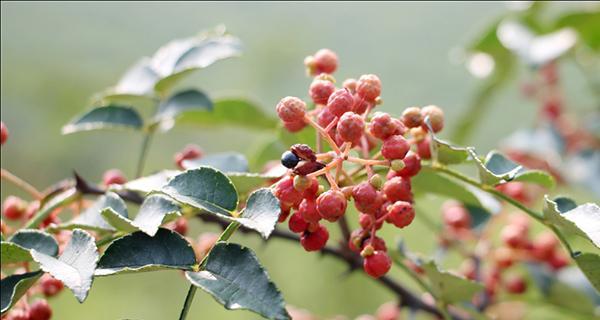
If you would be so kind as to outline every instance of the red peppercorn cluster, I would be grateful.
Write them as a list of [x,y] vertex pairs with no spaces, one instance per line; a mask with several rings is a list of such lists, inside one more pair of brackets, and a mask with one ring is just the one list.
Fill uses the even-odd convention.
[[[430,159],[430,140],[427,134],[428,130],[440,131],[444,124],[444,115],[442,110],[436,106],[412,107],[405,110],[401,117],[396,118],[387,113],[379,112],[371,114],[374,108],[382,103],[381,95],[382,87],[379,77],[371,74],[345,80],[341,88],[337,88],[332,73],[338,68],[337,54],[324,48],[305,60],[309,75],[313,76],[308,93],[315,107],[309,111],[306,102],[297,97],[286,97],[280,100],[276,107],[277,113],[287,131],[296,132],[310,125],[318,132],[319,146],[324,139],[329,147],[329,152],[320,148],[314,152],[308,145],[296,145],[282,155],[282,164],[289,169],[288,174],[274,185],[274,193],[280,201],[282,208],[281,223],[289,217],[288,225],[290,230],[301,235],[301,245],[308,251],[316,251],[325,247],[330,235],[323,221],[335,222],[344,217],[351,200],[358,213],[359,228],[351,232],[348,243],[350,249],[364,256],[364,270],[373,277],[377,278],[387,273],[392,264],[384,240],[376,235],[385,222],[400,229],[410,225],[415,216],[411,186],[411,178],[420,172],[422,158]],[[378,174],[378,170],[388,171],[385,179]]]

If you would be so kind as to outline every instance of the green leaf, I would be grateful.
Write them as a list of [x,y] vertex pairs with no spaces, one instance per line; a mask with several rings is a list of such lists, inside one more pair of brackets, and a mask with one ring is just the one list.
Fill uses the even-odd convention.
[[37,230],[20,230],[14,234],[6,241],[1,241],[1,260],[2,264],[29,261],[33,260],[32,259],[29,249],[33,249],[51,256],[56,256],[58,253],[58,245],[55,239],[50,235],[44,232]]
[[92,284],[94,271],[98,260],[98,252],[95,243],[95,239],[88,233],[79,229],[75,229],[72,233],[71,239],[58,259],[35,250],[31,250],[32,258],[40,264],[41,269],[49,273],[55,278],[61,281],[72,290],[75,296],[80,303],[84,301],[87,296]]
[[138,214],[133,221],[126,217],[120,215],[112,210],[106,210],[102,211],[102,216],[114,227],[120,231],[128,233],[142,231],[152,237],[155,235],[161,225],[182,215],[180,213],[181,208],[170,199],[165,196],[158,194],[152,194],[146,198],[140,207]]
[[[154,58],[155,62],[160,64],[161,73],[167,75],[156,83],[155,90],[159,92],[164,92],[193,71],[207,67],[220,60],[241,55],[242,47],[241,41],[237,38],[227,35],[215,37],[197,37],[174,41],[159,50]],[[160,53],[168,58],[157,62]]]
[[188,89],[177,93],[168,98],[167,100],[160,104],[159,108],[154,118],[157,122],[173,120],[183,113],[195,111],[196,112],[202,112],[211,111],[213,108],[213,103],[207,95],[201,91],[193,89]]
[[203,166],[209,166],[221,171],[225,173],[236,172],[248,172],[248,162],[244,155],[234,152],[225,152],[205,156],[198,159],[188,160],[183,160],[183,167],[186,169],[192,169],[197,168]]
[[441,163],[446,164],[459,164],[464,162],[468,160],[469,154],[466,148],[455,146],[448,142],[438,138],[433,132],[430,125],[428,117],[425,119],[425,123],[429,129],[429,132],[432,140],[430,146],[432,153],[432,159],[436,160]]
[[460,183],[448,178],[429,168],[423,167],[419,173],[411,179],[411,184],[415,193],[431,193],[440,195],[454,199],[462,202],[469,211],[471,215],[472,227],[477,228],[485,224],[492,214],[498,213],[500,209],[500,205],[498,201],[484,193],[479,192],[467,185]]
[[470,301],[474,295],[483,289],[483,285],[461,277],[452,274],[444,271],[440,271],[433,261],[430,261],[422,265],[430,281],[432,292],[435,297],[448,303],[452,303],[464,301]]
[[281,294],[264,269],[260,264],[254,253],[249,249],[236,244],[219,242],[212,249],[206,259],[206,264],[203,271],[197,272],[187,272],[186,276],[192,284],[203,289],[214,297],[216,301],[223,305],[227,310],[246,309],[255,312],[268,319],[291,319],[285,308],[285,303]]
[[232,212],[237,208],[238,198],[236,190],[233,184],[222,172],[210,167],[200,167],[200,168],[188,170],[176,176],[169,181],[167,185],[162,188],[162,192],[181,203],[225,217],[232,217]]
[[151,59],[147,57],[143,57],[124,74],[114,88],[109,90],[115,94],[144,95],[153,94],[154,84],[159,80],[160,76],[154,68],[153,68]]
[[254,103],[241,98],[228,98],[214,101],[214,107],[212,112],[200,112],[188,113],[181,115],[179,122],[199,125],[205,127],[212,127],[233,126],[251,129],[274,129],[277,125],[278,121],[271,116],[267,114],[258,106]]
[[567,198],[557,198],[551,201],[547,195],[545,199],[544,216],[548,221],[554,225],[562,228],[566,231],[576,234],[592,242],[596,247],[600,248],[600,207],[592,203],[588,203],[574,207],[575,203],[571,200]]
[[247,227],[257,231],[266,239],[268,238],[275,227],[281,211],[279,200],[277,199],[269,188],[262,188],[252,193],[248,199],[246,206],[241,213],[240,217],[235,220]]
[[36,271],[27,273],[7,276],[0,281],[0,300],[1,314],[4,315],[27,291],[39,279],[43,273],[42,271]]
[[574,258],[578,266],[588,279],[592,285],[596,288],[597,292],[600,293],[600,257],[598,254],[588,253],[581,254],[577,254]]
[[600,11],[596,10],[590,10],[586,12],[572,12],[564,15],[557,19],[554,28],[557,29],[566,27],[570,27],[575,29],[579,35],[580,39],[593,50],[600,50],[600,27]]
[[128,214],[127,208],[125,203],[115,192],[108,192],[96,200],[93,205],[88,208],[82,213],[68,223],[57,226],[61,229],[67,229],[80,228],[88,230],[101,231],[115,231],[116,229],[107,222],[103,217],[102,212],[106,210],[113,211],[114,214],[127,218]]
[[196,263],[196,259],[194,251],[189,243],[179,234],[171,230],[160,228],[156,234],[152,237],[143,232],[136,232],[113,241],[108,247],[98,263],[98,266],[95,273],[96,276],[105,276],[122,273],[142,272],[166,269],[172,269],[191,270]]
[[82,115],[78,116],[62,128],[62,134],[68,134],[83,131],[97,130],[102,129],[133,129],[137,130],[141,129],[143,125],[143,121],[141,117],[135,109],[128,107],[112,105],[107,106],[97,107],[87,112]]
[[168,183],[171,178],[181,173],[181,171],[173,170],[164,170],[145,177],[140,178],[130,181],[123,185],[123,188],[127,190],[145,193],[149,193],[153,191],[159,190]]
[[548,189],[553,189],[556,185],[556,181],[552,175],[544,171],[538,170],[527,170],[516,175],[513,181],[517,181],[529,183],[533,183],[539,185]]

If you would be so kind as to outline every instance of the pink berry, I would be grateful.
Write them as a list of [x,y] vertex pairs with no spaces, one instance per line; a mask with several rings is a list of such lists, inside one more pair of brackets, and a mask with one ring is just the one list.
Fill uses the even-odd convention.
[[183,169],[181,170],[185,169],[183,165],[183,161],[186,160],[191,160],[200,158],[203,156],[203,152],[201,148],[199,146],[192,144],[188,144],[179,152],[175,154],[174,160],[178,168]]
[[188,230],[188,222],[186,218],[180,217],[182,218],[177,219],[174,224],[172,228],[172,230],[180,234],[185,236],[187,234]]
[[423,123],[423,118],[420,107],[411,107],[406,109],[405,109],[401,117],[401,119],[403,123],[406,127],[411,128],[420,127]]
[[331,74],[335,72],[337,68],[338,62],[338,58],[335,52],[329,49],[321,49],[315,53],[312,58],[309,67],[312,75],[318,75],[322,73]]
[[289,96],[280,100],[276,107],[278,115],[282,121],[292,123],[297,122],[303,119],[306,111],[306,105],[303,101],[296,97]]
[[291,207],[296,207],[299,205],[303,198],[302,194],[293,187],[293,177],[287,176],[279,181],[275,187],[273,192],[276,197],[283,203],[287,204]]
[[321,216],[317,210],[316,200],[312,199],[303,199],[299,206],[297,213],[301,215],[301,216],[306,222],[313,223],[319,222],[321,220]]
[[528,238],[527,229],[520,225],[509,224],[505,226],[502,230],[500,235],[502,240],[508,247],[513,248],[523,248],[527,246],[528,242]]
[[36,301],[31,304],[30,303],[29,312],[29,320],[47,320],[51,319],[52,315],[52,310],[46,300],[36,300]]
[[52,297],[56,295],[62,291],[64,287],[63,282],[48,275],[49,276],[44,276],[44,277],[41,282],[41,286],[42,292],[45,297]]
[[381,82],[379,78],[375,75],[371,74],[366,74],[368,75],[363,75],[358,79],[356,91],[359,97],[365,100],[370,102],[374,102],[376,98],[380,96],[381,92]]
[[283,124],[284,126],[288,131],[293,133],[298,132],[305,128],[307,125],[307,123],[303,120],[298,120],[300,121],[285,122],[284,120]]
[[457,203],[449,206],[444,206],[442,210],[443,218],[445,224],[450,227],[454,229],[466,229],[470,228],[471,222],[471,218],[468,210],[463,206]]
[[300,242],[306,251],[317,251],[323,248],[326,244],[329,238],[329,234],[326,228],[322,225],[318,225],[316,229],[311,232],[307,231],[302,234]]
[[397,302],[388,302],[383,304],[377,309],[376,314],[376,319],[379,320],[396,320],[400,319],[401,313],[399,305]]
[[558,245],[559,241],[553,233],[549,232],[544,232],[535,238],[533,244],[532,253],[537,259],[542,260],[546,260],[552,256]]
[[12,309],[8,314],[6,318],[6,320],[31,320],[30,317],[29,313],[27,310],[21,309]]
[[336,118],[336,116],[328,109],[330,108],[322,108],[324,109],[320,110],[317,116],[317,122],[321,127],[325,128],[331,124]]
[[554,251],[554,253],[548,261],[548,263],[553,270],[559,270],[563,268],[569,264],[569,260],[567,256],[562,254],[558,251]]
[[417,143],[417,152],[419,156],[423,159],[431,159],[431,151],[430,147],[431,139],[428,135],[427,137]]
[[299,212],[295,212],[290,218],[288,222],[289,230],[295,233],[302,233],[306,231],[308,227],[309,223],[305,221],[301,214]]
[[525,184],[522,182],[510,182],[499,185],[495,188],[508,196],[513,198],[521,202],[529,202],[530,198],[527,192]]
[[518,275],[516,275],[508,278],[505,283],[505,287],[508,292],[514,294],[521,294],[525,292],[527,288],[527,284],[523,277]]
[[329,97],[335,90],[335,85],[331,82],[327,80],[315,79],[311,84],[309,88],[309,94],[311,98],[315,104],[327,104]]
[[418,154],[411,151],[409,151],[403,160],[404,164],[404,168],[397,172],[397,176],[408,177],[412,177],[418,174],[421,168],[421,159]]
[[367,274],[374,278],[378,278],[386,274],[390,270],[392,262],[388,254],[384,251],[376,251],[371,255],[365,257],[363,264],[363,268]]
[[351,112],[346,112],[340,117],[337,127],[337,132],[340,136],[343,141],[357,143],[363,135],[365,126],[363,118],[359,115],[355,113]]
[[335,190],[329,190],[320,195],[317,199],[316,204],[317,210],[321,216],[323,218],[329,221],[335,221],[345,213],[347,205],[347,199],[341,191]]
[[3,209],[3,213],[4,217],[8,220],[19,220],[24,217],[27,206],[26,202],[20,198],[15,196],[8,196],[4,202]]
[[106,186],[113,184],[121,185],[126,183],[128,181],[127,180],[122,172],[118,169],[111,169],[106,171],[103,175],[103,184]]
[[357,84],[357,80],[352,78],[351,78],[344,80],[342,87],[347,89],[351,92],[354,93],[356,90]]
[[398,201],[412,201],[412,196],[410,180],[406,178],[400,177],[394,177],[389,180],[385,182],[383,187],[383,191],[389,201],[393,202]]
[[354,199],[354,203],[357,210],[363,213],[374,215],[377,211],[381,205],[383,200],[379,193],[369,182],[365,181],[355,186],[352,191],[352,196]]
[[511,266],[514,262],[514,254],[512,249],[505,247],[500,247],[493,251],[493,259],[494,259],[497,266],[501,268],[507,268]]
[[399,121],[395,121],[388,113],[377,112],[373,117],[369,125],[369,132],[375,137],[382,140],[385,140],[394,135],[398,134],[404,130],[405,130],[403,126]]
[[410,148],[409,144],[403,136],[399,135],[394,135],[385,140],[381,149],[381,152],[384,157],[389,160],[399,159],[403,159],[406,155]]
[[357,95],[355,93],[354,98],[355,101],[352,110],[353,112],[361,115],[367,111],[373,104],[373,103],[368,101],[361,98]]
[[0,144],[2,145],[7,141],[9,134],[8,130],[4,122],[0,122]]
[[327,107],[332,114],[338,117],[340,117],[345,113],[352,110],[354,103],[354,98],[350,92],[346,89],[338,89],[330,95],[327,103]]
[[[444,115],[443,110],[438,107],[433,105],[429,105],[421,109],[421,114],[423,118],[429,117],[429,122],[433,131],[436,133],[442,130],[444,126]],[[427,126],[422,126],[423,129],[427,130]]]
[[220,234],[210,233],[204,233],[199,236],[196,241],[194,247],[195,252],[197,257],[199,261],[207,255],[214,246],[218,240]]
[[388,207],[388,218],[395,226],[399,228],[403,228],[411,224],[415,216],[415,212],[412,205],[408,202],[402,201],[397,201]]

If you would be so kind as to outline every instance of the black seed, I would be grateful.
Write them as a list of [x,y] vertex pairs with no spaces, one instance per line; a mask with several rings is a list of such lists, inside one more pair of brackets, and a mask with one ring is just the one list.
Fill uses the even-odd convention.
[[295,154],[290,151],[286,151],[282,154],[281,161],[282,165],[288,168],[293,168],[298,164],[299,160],[299,159]]

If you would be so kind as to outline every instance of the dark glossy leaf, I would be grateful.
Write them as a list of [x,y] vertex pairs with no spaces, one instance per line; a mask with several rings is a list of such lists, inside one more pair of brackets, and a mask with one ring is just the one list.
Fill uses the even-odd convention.
[[196,263],[195,253],[190,244],[179,234],[171,230],[161,228],[152,238],[145,233],[140,231],[127,235],[112,242],[108,247],[98,263],[98,266],[95,273],[96,276],[104,276],[122,273],[142,272],[166,269],[172,269],[191,270]]
[[227,174],[231,172],[248,172],[248,162],[244,155],[234,152],[225,152],[205,156],[198,159],[188,160],[183,160],[183,165],[185,169],[192,169],[197,168],[203,166],[209,166],[221,171]]
[[266,239],[268,238],[275,227],[281,211],[279,200],[277,199],[269,188],[262,188],[252,193],[248,199],[246,206],[242,211],[239,218],[235,219],[243,225],[257,231]]
[[10,309],[27,291],[41,276],[44,273],[41,271],[36,271],[27,273],[7,276],[0,281],[0,308],[2,315]]
[[588,253],[583,253],[575,256],[575,260],[579,268],[584,274],[597,291],[600,294],[600,257],[598,254]]
[[238,200],[237,192],[233,184],[222,172],[210,167],[200,167],[200,168],[188,170],[176,176],[169,181],[167,185],[162,188],[162,192],[181,203],[225,217],[231,217],[233,211],[237,208]]
[[106,210],[112,211],[116,215],[128,218],[128,211],[125,203],[115,192],[107,192],[106,194],[98,198],[93,205],[88,208],[82,213],[69,222],[59,226],[59,228],[66,229],[80,228],[88,230],[101,231],[115,231],[116,229],[107,222],[102,216],[102,212]]
[[600,207],[596,204],[588,203],[574,207],[575,203],[571,200],[567,198],[558,198],[552,201],[546,195],[545,199],[544,216],[548,221],[554,225],[562,228],[566,231],[576,234],[592,242],[596,247],[600,248]]
[[107,106],[97,107],[87,112],[82,115],[78,116],[62,128],[62,134],[68,134],[83,131],[106,129],[141,129],[143,125],[143,120],[136,110],[132,108],[122,106],[111,105]]
[[206,291],[227,309],[245,309],[255,312],[268,319],[291,319],[286,310],[282,295],[259,262],[255,255],[250,249],[234,244],[219,242],[214,247],[209,254],[203,271],[197,272],[187,272],[186,276],[190,282]]
[[168,183],[171,178],[181,173],[181,171],[173,170],[164,170],[145,177],[143,177],[130,181],[123,185],[123,189],[145,193],[150,193],[150,192],[159,190]]
[[87,296],[92,284],[94,271],[98,260],[98,252],[95,243],[95,239],[88,233],[79,229],[75,229],[72,233],[71,239],[58,259],[35,250],[31,250],[32,258],[40,264],[41,269],[51,274],[54,278],[58,279],[71,289],[79,302],[83,302]]
[[159,108],[155,116],[155,120],[158,121],[171,120],[177,118],[180,114],[193,111],[202,112],[211,111],[213,107],[213,103],[207,95],[201,91],[193,89],[189,89],[177,93],[168,98],[167,100],[160,104]]
[[179,122],[200,125],[204,127],[234,126],[252,129],[274,129],[277,125],[278,121],[268,114],[267,114],[256,104],[242,98],[228,98],[224,99],[215,100],[212,112],[198,112],[181,115]]
[[448,303],[452,303],[466,301],[470,301],[475,294],[483,290],[483,285],[472,281],[449,273],[444,271],[440,271],[433,261],[429,261],[422,266],[426,274],[429,279],[434,296]]
[[19,230],[6,241],[1,242],[1,264],[29,261],[33,260],[32,259],[29,249],[33,249],[51,256],[56,256],[58,253],[58,245],[55,239],[50,235],[44,232],[37,230]]
[[159,226],[171,220],[180,215],[181,208],[170,199],[159,194],[153,194],[146,198],[142,204],[137,215],[132,224],[150,236],[154,236],[158,230]]

